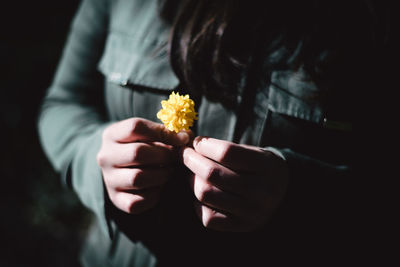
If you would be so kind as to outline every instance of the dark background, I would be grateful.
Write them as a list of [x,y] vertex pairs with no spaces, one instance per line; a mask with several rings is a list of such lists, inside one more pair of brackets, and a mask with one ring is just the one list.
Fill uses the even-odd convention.
[[0,266],[78,266],[77,259],[82,239],[92,216],[79,202],[74,194],[63,187],[60,180],[42,151],[38,138],[36,122],[41,101],[51,81],[62,52],[72,18],[80,0],[69,0],[67,1],[16,1],[2,5],[0,19],[1,36],[0,41],[0,75],[1,81],[0,114],[1,140],[0,175],[1,183],[0,204],[1,216],[0,223],[2,248],[0,254]]
[[[51,1],[47,0],[37,1],[26,1],[3,1],[0,10],[0,77],[1,81],[0,112],[1,149],[0,154],[0,207],[1,215],[0,222],[1,236],[0,267],[17,266],[66,266],[70,267],[78,266],[78,252],[92,215],[82,206],[75,195],[63,187],[60,180],[42,151],[38,138],[36,122],[41,101],[50,83],[61,55],[71,21],[80,0]],[[381,120],[372,120],[370,112],[366,118],[376,123]]]

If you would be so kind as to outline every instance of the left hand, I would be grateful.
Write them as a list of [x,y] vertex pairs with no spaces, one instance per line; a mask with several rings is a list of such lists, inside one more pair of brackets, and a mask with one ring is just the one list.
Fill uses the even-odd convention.
[[197,214],[206,228],[221,231],[245,232],[255,230],[263,226],[271,217],[274,210],[278,207],[286,192],[288,181],[288,172],[285,161],[271,152],[265,151],[258,147],[253,146],[236,144],[228,141],[205,137],[197,137],[193,142],[193,148],[185,147],[182,152],[183,162],[193,173],[190,179],[191,186],[198,201],[195,205]]

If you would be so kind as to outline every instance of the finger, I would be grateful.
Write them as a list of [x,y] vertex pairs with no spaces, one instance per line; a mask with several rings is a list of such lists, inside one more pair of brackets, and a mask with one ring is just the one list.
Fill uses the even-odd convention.
[[248,202],[240,198],[236,195],[231,194],[223,191],[218,188],[207,183],[202,179],[193,175],[190,179],[190,185],[198,201],[211,207],[225,212],[237,216],[245,216],[248,214],[247,210],[245,203]]
[[129,192],[117,191],[114,195],[112,199],[111,199],[115,206],[127,213],[134,214],[138,214],[143,212],[155,206],[158,202],[161,188],[155,188],[155,189],[143,191],[144,192],[133,193]]
[[116,188],[114,189],[118,190],[145,189],[152,187],[160,186],[166,183],[172,171],[172,168],[159,168],[155,169],[151,168],[116,168],[111,175],[109,175],[107,179],[105,179],[108,187]]
[[131,143],[121,144],[115,143],[112,149],[114,149],[113,157],[112,161],[114,167],[142,166],[157,166],[161,165],[164,166],[172,163],[177,160],[177,155],[173,152],[171,148],[166,147],[152,144],[142,143]]
[[239,226],[238,221],[233,218],[233,217],[211,208],[201,203],[196,201],[194,205],[195,205],[195,210],[197,215],[201,221],[204,227],[214,230],[221,231],[228,231],[233,232],[237,231]]
[[198,153],[193,149],[186,146],[182,151],[182,158],[184,165],[190,169],[197,176],[202,179],[209,184],[213,185],[224,191],[241,194],[244,193],[247,188],[245,183],[238,174],[231,170],[209,159]]
[[264,168],[267,161],[266,158],[266,153],[257,147],[236,144],[228,141],[205,137],[196,137],[193,143],[193,147],[195,151],[208,158],[220,163],[225,166],[234,170],[240,171],[257,172],[260,168]]
[[178,134],[174,132],[169,130],[162,124],[141,118],[131,118],[115,123],[110,126],[104,131],[104,135],[109,138],[117,142],[124,143],[137,142],[139,141],[144,142],[148,142],[157,141],[176,146],[183,146],[189,142],[190,136],[187,131],[182,131],[178,133]]

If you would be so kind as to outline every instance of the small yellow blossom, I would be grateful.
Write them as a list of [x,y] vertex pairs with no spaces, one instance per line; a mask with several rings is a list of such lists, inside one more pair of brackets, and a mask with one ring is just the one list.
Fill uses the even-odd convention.
[[168,100],[161,100],[162,109],[157,113],[157,118],[161,120],[168,129],[177,133],[181,130],[189,130],[189,127],[193,126],[193,122],[198,119],[194,107],[194,101],[190,99],[188,94],[182,96],[177,93],[172,92]]

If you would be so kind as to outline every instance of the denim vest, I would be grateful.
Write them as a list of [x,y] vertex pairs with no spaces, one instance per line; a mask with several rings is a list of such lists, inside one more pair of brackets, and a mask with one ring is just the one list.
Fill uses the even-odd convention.
[[[168,214],[152,213],[139,217],[123,214],[113,207],[104,191],[101,172],[95,161],[95,156],[100,146],[101,131],[109,123],[132,117],[140,117],[155,121],[161,103],[173,90],[179,90],[179,82],[170,65],[166,46],[170,29],[158,16],[157,1],[153,0],[84,0],[74,20],[68,41],[54,81],[45,99],[39,124],[42,142],[49,157],[66,182],[78,195],[83,203],[95,213],[97,220],[90,233],[83,255],[83,264],[92,266],[95,258],[99,261],[96,266],[131,266],[135,263],[141,266],[155,266],[157,255],[174,262],[174,231],[180,231],[180,245],[176,248],[190,254],[190,247],[200,249],[194,241],[201,240],[200,244],[209,244],[207,251],[212,254],[218,251],[226,257],[233,253],[246,255],[248,260],[270,257],[277,251],[284,252],[287,248],[283,244],[293,242],[292,234],[309,231],[311,226],[307,223],[313,220],[319,208],[310,198],[322,198],[337,189],[335,182],[348,180],[352,154],[350,117],[336,120],[326,102],[320,101],[322,90],[310,79],[304,70],[292,71],[288,70],[272,71],[269,79],[257,92],[251,114],[252,118],[239,118],[245,121],[238,137],[236,132],[238,122],[238,114],[219,103],[210,101],[204,96],[196,107],[199,119],[196,123],[196,135],[208,136],[266,148],[279,154],[288,162],[291,173],[291,184],[286,202],[268,230],[246,235],[231,235],[207,231],[196,226],[188,204],[173,200]],[[172,215],[180,217],[178,212],[172,208],[176,205],[189,213],[177,227],[171,219]],[[149,217],[151,222],[166,222],[157,224],[158,230],[148,232],[139,230],[149,223]],[[155,247],[146,242],[161,236],[167,240],[158,240]],[[182,188],[181,196],[190,200],[189,194]],[[67,121],[73,121],[75,126],[71,127]],[[232,262],[240,257],[231,256]],[[292,231],[287,230],[292,227],[299,227]],[[190,231],[185,231],[185,224]],[[317,229],[318,225],[311,225]]]

